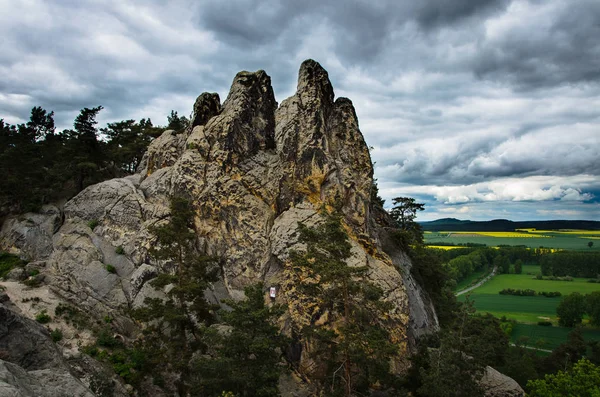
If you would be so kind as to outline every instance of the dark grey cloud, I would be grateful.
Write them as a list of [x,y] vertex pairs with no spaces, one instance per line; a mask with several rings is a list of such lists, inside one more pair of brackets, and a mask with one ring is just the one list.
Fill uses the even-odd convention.
[[538,13],[537,6],[523,7],[522,13],[526,14],[526,22],[507,17],[506,23],[512,25],[510,30],[500,37],[490,39],[485,42],[473,63],[474,72],[481,78],[509,81],[520,85],[523,90],[542,87],[586,82],[597,83],[600,78],[600,23],[600,2],[592,0],[541,3],[544,10]]
[[[494,208],[512,210],[516,217],[526,212],[527,200],[552,202],[552,211],[538,216],[569,216],[567,205],[597,218],[600,187],[588,181],[600,178],[600,48],[600,3],[595,0],[468,0],[380,1],[354,0],[338,3],[310,0],[299,2],[279,0],[128,1],[31,0],[27,2],[4,2],[0,22],[0,117],[14,123],[25,120],[32,106],[40,105],[56,112],[57,124],[68,128],[81,107],[104,105],[100,123],[129,118],[151,117],[155,123],[164,123],[171,108],[188,115],[195,97],[203,91],[218,92],[224,100],[234,75],[241,70],[265,70],[271,75],[278,102],[294,92],[299,64],[308,57],[318,60],[329,72],[337,95],[353,99],[367,143],[374,147],[372,153],[383,196],[389,198],[405,192],[427,201],[431,216],[454,214],[466,217],[487,217]],[[503,182],[513,191],[502,191]]]
[[431,1],[417,2],[415,18],[421,26],[429,29],[455,23],[470,17],[476,16],[489,15],[490,13],[502,11],[510,2],[506,0],[482,0],[478,1],[464,0],[439,0],[437,1]]

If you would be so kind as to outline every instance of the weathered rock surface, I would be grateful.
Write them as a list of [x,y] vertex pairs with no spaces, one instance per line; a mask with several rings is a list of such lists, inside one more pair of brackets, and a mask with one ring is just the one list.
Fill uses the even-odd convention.
[[0,231],[0,248],[19,255],[23,258],[29,260],[39,260],[46,259],[51,253],[53,248],[52,241],[52,237],[62,223],[61,213],[59,209],[52,205],[44,205],[39,213],[28,213],[18,217],[13,217],[8,219],[4,222]]
[[[191,199],[196,213],[195,222],[198,249],[223,258],[223,277],[207,294],[214,302],[227,297],[242,298],[244,286],[260,281],[280,287],[276,300],[288,304],[289,310],[282,322],[288,331],[311,321],[301,309],[303,297],[294,288],[294,281],[287,262],[290,249],[298,248],[297,229],[299,221],[312,226],[320,221],[319,210],[335,203],[340,204],[351,240],[353,256],[351,266],[369,266],[368,277],[381,288],[394,309],[386,323],[402,351],[408,349],[412,338],[437,327],[435,312],[422,290],[410,277],[410,261],[389,242],[382,244],[383,229],[372,214],[371,194],[373,170],[368,148],[360,131],[352,102],[344,97],[336,99],[327,73],[316,61],[304,61],[300,69],[297,92],[278,107],[268,75],[263,71],[237,73],[227,98],[221,106],[217,94],[202,94],[195,102],[191,125],[183,132],[167,131],[151,143],[137,173],[131,177],[109,180],[87,188],[64,205],[64,222],[56,224],[61,213],[47,213],[43,219],[34,219],[31,227],[17,220],[6,223],[0,236],[0,247],[15,246],[32,259],[47,259],[48,282],[61,296],[89,312],[101,316],[109,313],[124,325],[123,309],[141,306],[145,297],[162,295],[147,283],[164,264],[154,260],[147,252],[154,243],[149,228],[167,219],[170,195],[182,195]],[[115,267],[115,273],[107,271],[107,264]]]
[[513,379],[504,375],[488,365],[480,382],[484,389],[486,397],[522,397],[526,394],[519,384]]
[[70,368],[55,344],[51,341],[47,330],[32,320],[22,317],[0,305],[0,396],[36,397],[41,396],[48,397],[79,396],[92,397],[93,393],[79,380],[70,373]]

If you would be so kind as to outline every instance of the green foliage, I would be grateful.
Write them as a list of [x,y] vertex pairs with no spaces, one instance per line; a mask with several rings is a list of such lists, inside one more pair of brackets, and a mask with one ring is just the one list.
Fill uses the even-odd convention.
[[35,316],[35,320],[40,323],[43,324],[49,323],[51,321],[51,317],[48,315],[46,310],[44,309]]
[[502,373],[510,377],[519,383],[520,386],[524,388],[529,380],[536,379],[538,376],[535,366],[537,359],[534,350],[527,349],[523,347],[517,346],[508,349],[505,359],[505,365],[497,368]]
[[125,254],[125,251],[123,247],[122,246],[118,246],[115,250],[115,253],[119,254],[117,255],[121,255]]
[[424,211],[424,203],[417,203],[414,198],[406,197],[397,197],[392,200],[394,205],[389,213],[391,217],[396,223],[400,230],[406,233],[410,244],[423,244],[423,232],[419,224],[415,220],[418,211]]
[[564,251],[560,251],[555,253],[544,255],[540,257],[540,264],[543,275],[548,276],[561,276],[584,277],[588,278],[595,277],[600,273],[600,252],[586,252]]
[[586,306],[585,297],[579,293],[574,292],[563,299],[557,307],[556,312],[559,318],[559,325],[567,327],[571,327],[581,323],[584,313],[585,315]]
[[50,333],[52,339],[55,343],[61,341],[63,338],[63,334],[61,330],[57,328],[53,330]]
[[590,318],[590,324],[596,326],[600,326],[600,291],[594,291],[586,296],[586,311]]
[[516,274],[521,274],[522,272],[523,263],[520,259],[516,261],[514,265],[515,273]]
[[106,264],[105,268],[109,273],[116,274],[117,272],[115,266],[114,266],[110,264]]
[[590,324],[596,326],[600,326],[600,291],[595,291],[590,294],[586,295],[585,299],[586,307],[586,311],[590,319]]
[[37,276],[31,276],[26,279],[27,280],[22,281],[22,284],[32,288],[36,288],[40,286],[41,282],[41,278]]
[[113,348],[122,346],[122,342],[119,339],[115,338],[114,333],[110,327],[103,327],[96,335],[97,339],[96,341],[97,345],[102,347]]
[[381,208],[383,208],[385,201],[385,200],[380,197],[379,194],[379,189],[377,183],[377,179],[373,179],[371,187],[371,193],[370,200],[372,204]]
[[528,396],[533,397],[556,397],[567,396],[590,397],[600,397],[600,367],[593,364],[588,360],[582,359],[576,363],[570,371],[560,371],[553,375],[546,375],[544,379],[534,380],[527,383],[528,392]]
[[215,258],[199,255],[195,250],[194,211],[189,201],[180,197],[173,197],[170,204],[171,216],[169,222],[150,229],[157,241],[150,253],[156,258],[172,264],[170,268],[165,269],[151,284],[154,288],[161,289],[168,284],[172,285],[165,300],[147,298],[143,307],[133,312],[134,317],[146,323],[145,336],[146,350],[153,349],[156,360],[150,360],[152,365],[158,366],[164,361],[168,362],[173,370],[181,374],[177,385],[179,392],[184,394],[190,392],[190,361],[196,352],[206,352],[206,346],[203,336],[207,326],[213,322],[216,306],[208,302],[203,293],[218,276],[219,267]]
[[210,356],[204,356],[196,361],[195,368],[198,376],[194,383],[194,395],[205,396],[220,396],[222,391],[226,390],[236,396],[248,396],[265,397],[278,396],[278,382],[282,367],[280,363],[281,352],[284,348],[286,340],[280,333],[276,321],[284,309],[277,305],[269,306],[265,304],[265,296],[262,283],[245,288],[246,300],[238,302],[226,301],[232,311],[222,311],[223,321],[231,328],[224,330],[210,329],[206,336],[207,343],[214,348]]
[[129,174],[135,172],[141,161],[145,151],[151,140],[162,132],[161,128],[154,127],[150,119],[142,119],[138,122],[131,120],[126,120],[114,123],[108,123],[106,128],[100,131],[109,138],[107,145],[107,157],[122,171]]
[[85,329],[90,329],[91,325],[90,321],[87,315],[82,311],[72,306],[59,303],[55,310],[55,316],[63,318],[67,323],[71,325],[80,330]]
[[13,268],[18,267],[25,265],[25,262],[21,260],[18,256],[4,252],[0,252],[0,278],[4,278]]
[[448,267],[442,265],[444,259],[442,250],[437,250],[425,249],[422,245],[418,245],[409,251],[413,265],[411,268],[411,273],[419,285],[424,288],[433,302],[441,326],[445,326],[449,324],[454,320],[458,307],[455,295],[453,291],[453,280],[449,274]]
[[88,222],[88,227],[92,230],[93,230],[99,225],[99,221],[98,219],[94,219]]
[[[487,342],[501,333],[501,339],[505,344],[507,339],[502,332],[499,327],[488,336],[480,332],[484,330],[490,330],[494,327],[489,318],[475,319],[473,324],[469,324],[474,320],[470,316],[473,311],[472,306],[468,304],[461,307],[452,326],[441,332],[438,338],[429,341],[432,345],[428,347],[424,345],[420,350],[422,356],[416,359],[417,368],[413,371],[413,388],[418,387],[416,395],[426,397],[471,397],[480,396],[484,394],[478,382],[482,377],[485,363],[492,359],[496,356],[495,349],[485,346],[486,342],[482,337],[487,338]],[[474,342],[477,346],[471,346]]]
[[[320,309],[320,313],[315,313],[310,325],[301,330],[308,343],[312,343],[314,347],[312,354],[317,361],[323,364],[317,376],[321,389],[348,396],[356,392],[365,392],[372,384],[387,385],[394,381],[390,373],[389,362],[397,353],[397,347],[391,343],[389,334],[382,322],[387,316],[391,306],[381,300],[382,291],[366,278],[367,267],[351,267],[345,262],[351,255],[351,247],[348,237],[341,224],[341,217],[337,214],[325,214],[322,224],[312,229],[299,222],[299,241],[306,244],[306,252],[290,252],[293,272],[306,275],[297,287],[314,301]],[[327,313],[325,322],[321,316]]]
[[[138,123],[131,120],[111,124],[105,129],[98,131],[96,118],[103,107],[99,106],[92,108],[84,108],[76,118],[72,129],[55,132],[54,114],[39,107],[32,108],[29,122],[17,126],[6,123],[0,119],[0,176],[0,208],[18,212],[38,211],[43,204],[56,200],[70,197],[89,185],[110,178],[133,172],[140,162],[143,154],[150,140],[161,132],[161,128],[153,127],[151,121],[143,119]],[[109,140],[99,140],[100,132]]]
[[177,111],[172,110],[170,114],[167,118],[168,123],[167,128],[168,129],[174,130],[175,132],[179,132],[186,128],[189,123],[189,120],[184,116],[179,117]]

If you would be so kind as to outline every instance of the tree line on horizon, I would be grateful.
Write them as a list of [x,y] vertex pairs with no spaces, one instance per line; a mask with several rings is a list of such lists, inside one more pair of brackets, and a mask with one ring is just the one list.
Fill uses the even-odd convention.
[[134,173],[140,162],[150,141],[158,136],[166,129],[181,130],[187,126],[189,120],[173,111],[167,118],[168,126],[155,126],[150,119],[142,119],[138,121],[132,119],[109,123],[103,128],[98,128],[96,118],[103,107],[83,108],[74,120],[73,128],[56,131],[54,113],[37,106],[32,108],[29,120],[25,123],[13,125],[0,118],[0,202],[0,219],[8,213],[20,213],[39,210],[44,204],[72,197],[89,185],[108,179]]

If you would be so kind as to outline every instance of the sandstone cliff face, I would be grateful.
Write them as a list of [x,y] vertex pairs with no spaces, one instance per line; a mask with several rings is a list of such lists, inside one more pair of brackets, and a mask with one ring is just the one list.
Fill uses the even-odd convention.
[[[287,271],[288,252],[297,245],[297,222],[313,225],[320,222],[319,209],[340,201],[353,248],[352,265],[369,267],[369,278],[383,289],[386,298],[395,307],[387,324],[396,342],[406,351],[413,336],[437,327],[437,320],[430,302],[410,276],[408,258],[382,241],[385,231],[372,215],[371,192],[373,169],[368,149],[361,134],[352,101],[343,97],[336,100],[326,71],[316,61],[308,60],[300,68],[297,93],[277,106],[268,74],[263,71],[237,73],[227,99],[221,104],[217,94],[202,94],[196,101],[190,126],[182,133],[167,131],[150,145],[137,174],[88,187],[64,206],[64,219],[57,225],[51,212],[48,219],[33,220],[38,226],[35,233],[43,235],[41,244],[28,242],[27,226],[17,219],[6,225],[0,238],[1,245],[32,259],[47,261],[46,277],[57,294],[99,316],[110,313],[125,330],[135,328],[125,316],[118,316],[123,308],[140,306],[146,296],[161,296],[146,283],[156,275],[158,265],[147,253],[154,242],[147,228],[167,219],[169,195],[182,195],[192,199],[196,214],[195,221],[199,249],[223,258],[223,279],[206,292],[216,301],[226,297],[242,298],[244,286],[262,281],[268,286],[278,286],[277,301],[288,304],[289,310],[281,325],[290,331],[316,319],[303,306],[304,298],[295,290],[293,278]],[[106,271],[107,263],[115,267],[116,274]]]

